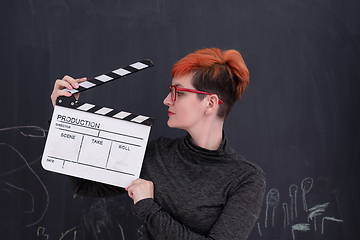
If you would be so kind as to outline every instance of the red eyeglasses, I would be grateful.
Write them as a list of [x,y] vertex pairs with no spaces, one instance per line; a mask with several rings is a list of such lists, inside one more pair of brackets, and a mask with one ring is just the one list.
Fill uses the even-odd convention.
[[[178,91],[181,91],[194,93],[210,95],[214,95],[211,93],[200,91],[193,89],[183,88],[173,85],[169,85],[171,96],[172,101],[176,101],[177,95],[178,95]],[[223,102],[220,98],[219,100],[219,104],[222,104]]]

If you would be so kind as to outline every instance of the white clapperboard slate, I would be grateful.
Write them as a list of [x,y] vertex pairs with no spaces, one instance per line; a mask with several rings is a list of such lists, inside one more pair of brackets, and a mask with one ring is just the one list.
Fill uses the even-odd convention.
[[[155,119],[152,118],[128,112],[115,110],[107,107],[101,107],[88,103],[77,102],[73,96],[69,97],[59,97],[55,105],[41,163],[44,169],[54,172],[91,180],[125,188],[131,184],[131,182],[139,177],[151,127]],[[143,60],[130,65],[96,77],[79,84],[80,88],[69,91],[73,93],[81,92],[130,74],[147,68],[153,66],[151,60]]]

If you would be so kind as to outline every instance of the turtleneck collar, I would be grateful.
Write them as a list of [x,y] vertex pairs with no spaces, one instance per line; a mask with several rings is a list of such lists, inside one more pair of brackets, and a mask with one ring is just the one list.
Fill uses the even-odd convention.
[[188,132],[184,139],[184,143],[187,148],[192,151],[199,154],[204,154],[210,156],[222,156],[226,151],[227,140],[225,134],[224,130],[223,132],[223,136],[222,141],[219,146],[217,150],[211,150],[200,147],[197,145],[193,143],[192,139],[190,134]]

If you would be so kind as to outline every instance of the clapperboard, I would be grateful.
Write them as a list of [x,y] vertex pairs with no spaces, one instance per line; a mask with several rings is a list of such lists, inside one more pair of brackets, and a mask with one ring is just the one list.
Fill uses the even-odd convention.
[[[50,171],[122,187],[126,188],[131,182],[139,177],[144,156],[151,128],[154,122],[153,118],[125,111],[121,111],[106,107],[97,106],[93,104],[78,102],[73,96],[69,97],[62,96],[57,99],[51,121],[42,159],[42,164],[43,168]],[[72,94],[84,91],[114,80],[153,66],[151,60],[143,60],[118,69],[80,83],[78,89],[69,90]]]

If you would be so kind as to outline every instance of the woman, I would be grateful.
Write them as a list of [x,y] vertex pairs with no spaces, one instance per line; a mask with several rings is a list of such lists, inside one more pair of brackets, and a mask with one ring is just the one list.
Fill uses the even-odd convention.
[[[222,51],[215,48],[199,50],[188,55],[174,64],[172,72],[173,79],[170,87],[170,92],[164,100],[164,104],[168,106],[168,126],[172,128],[179,128],[188,131],[185,137],[173,140],[161,137],[149,143],[146,152],[140,177],[125,189],[134,202],[134,210],[143,222],[145,239],[246,239],[250,233],[260,212],[265,188],[265,175],[258,166],[246,160],[230,147],[224,134],[223,129],[224,120],[236,101],[240,99],[245,88],[249,83],[249,72],[239,52],[235,50]],[[124,189],[119,188],[78,178],[71,178],[71,182],[75,192],[81,196],[96,197],[108,197],[123,193]],[[58,96],[70,94],[64,88],[70,89],[78,87],[78,83],[87,79],[73,79],[66,75],[62,80],[56,81],[51,98],[54,103]]]

